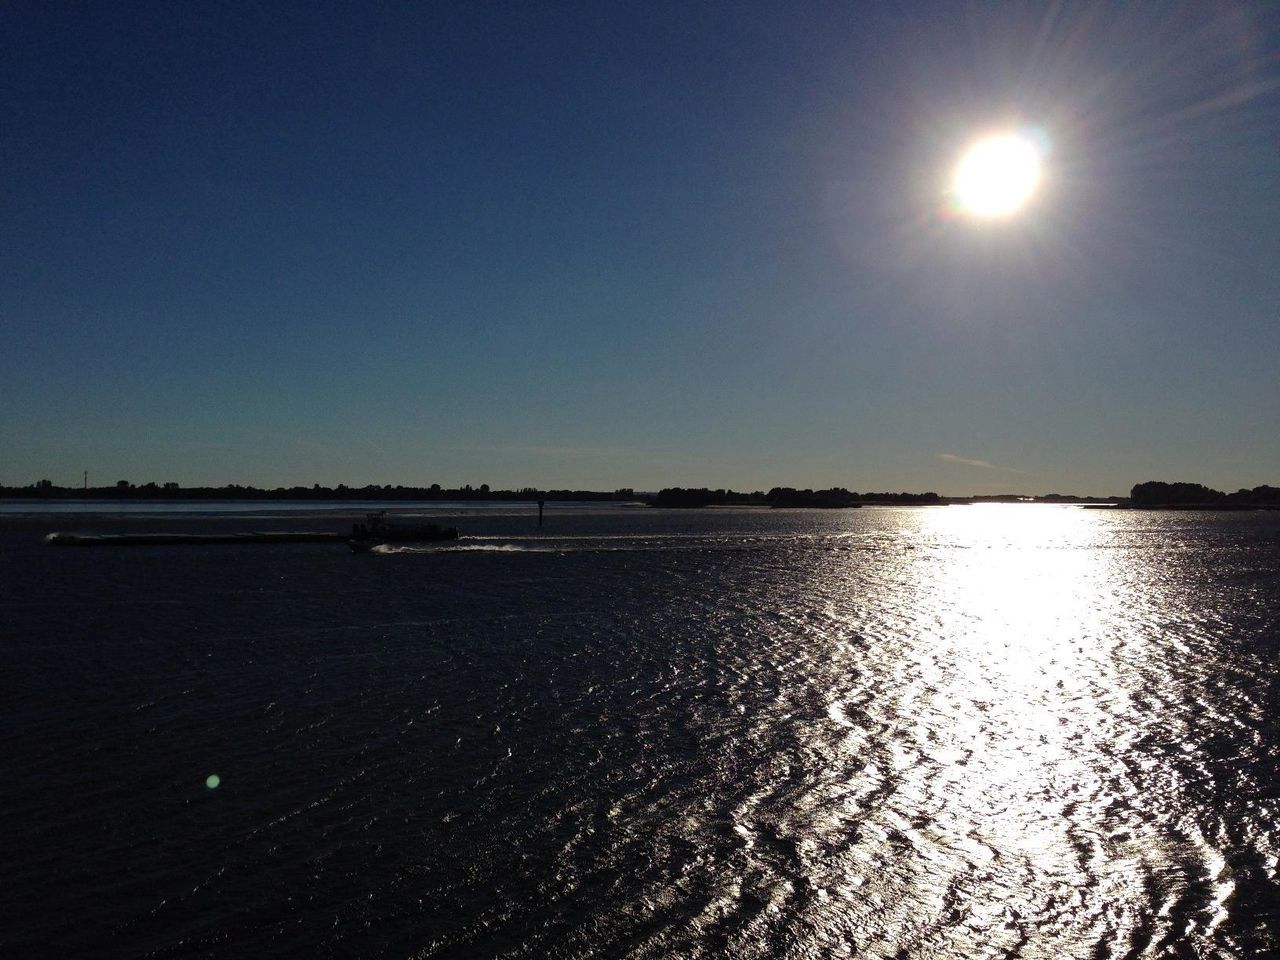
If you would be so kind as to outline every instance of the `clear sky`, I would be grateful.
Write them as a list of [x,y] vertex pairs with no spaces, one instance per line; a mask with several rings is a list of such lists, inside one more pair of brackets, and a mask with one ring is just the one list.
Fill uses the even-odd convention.
[[[1226,489],[1280,481],[1280,6],[1273,3],[407,3],[17,3],[0,6],[0,483],[90,483],[421,484],[653,489],[665,485],[1117,494],[1144,479],[1191,480]],[[1030,129],[1043,151],[1040,187],[1016,215],[981,221],[953,211],[944,196],[962,150],[985,132]]]

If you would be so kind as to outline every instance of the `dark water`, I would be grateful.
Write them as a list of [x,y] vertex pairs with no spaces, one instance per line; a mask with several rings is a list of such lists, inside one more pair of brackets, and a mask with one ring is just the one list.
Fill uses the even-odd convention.
[[[66,522],[6,519],[0,529],[0,638],[3,642],[0,955],[118,957],[1230,957],[1280,954],[1280,515],[1116,514],[1037,505],[807,512],[554,512],[541,536],[528,517],[494,512],[457,521],[472,538],[451,549],[418,548],[357,557],[328,545],[55,549],[38,536]],[[326,529],[333,521],[292,519],[289,528]]]

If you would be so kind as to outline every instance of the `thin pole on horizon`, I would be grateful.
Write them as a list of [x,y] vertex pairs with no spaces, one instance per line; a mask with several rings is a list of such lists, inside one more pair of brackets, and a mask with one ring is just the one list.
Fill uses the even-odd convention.
[[83,487],[86,491],[88,486],[88,474],[87,470],[84,471]]
[[538,502],[538,525],[541,529],[543,525],[543,515],[545,500],[540,499]]

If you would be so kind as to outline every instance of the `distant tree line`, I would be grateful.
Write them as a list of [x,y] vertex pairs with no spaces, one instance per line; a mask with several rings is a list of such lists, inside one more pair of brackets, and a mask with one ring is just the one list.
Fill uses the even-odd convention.
[[712,506],[748,505],[778,507],[846,508],[857,507],[867,504],[927,504],[944,502],[943,498],[932,492],[919,494],[905,493],[856,493],[841,487],[819,490],[776,487],[766,492],[757,491],[750,493],[721,489],[673,487],[663,489],[645,500],[654,507],[693,508]]
[[638,499],[633,489],[623,488],[611,492],[525,487],[515,490],[492,490],[488,484],[448,488],[435,484],[425,487],[381,485],[372,484],[361,487],[349,487],[345,484],[329,487],[320,485],[267,488],[230,484],[220,487],[183,487],[175,482],[135,484],[123,479],[108,487],[60,487],[45,478],[31,485],[20,487],[0,487],[0,498],[31,499],[226,500],[405,501],[467,501],[471,500],[502,501],[634,501]]
[[[63,487],[45,478],[26,486],[12,487],[0,486],[0,498],[20,499],[187,500],[420,501],[564,501],[643,502],[656,507],[691,508],[713,506],[818,507],[835,508],[868,505],[918,505],[987,502],[1124,502],[1118,497],[1079,497],[1054,493],[1035,496],[1009,494],[946,498],[934,492],[852,492],[840,486],[821,490],[775,487],[767,491],[742,492],[726,489],[669,487],[647,495],[626,487],[609,492],[601,491],[524,487],[513,490],[494,490],[487,484],[446,488],[434,483],[426,487],[372,484],[359,487],[321,485],[263,488],[233,484],[217,487],[183,487],[174,482],[134,484],[124,479],[106,487]],[[1142,508],[1162,507],[1229,509],[1280,508],[1280,487],[1266,485],[1226,493],[1197,483],[1149,481],[1133,486],[1127,505]]]
[[1148,481],[1133,486],[1130,495],[1131,505],[1139,507],[1212,507],[1220,509],[1247,509],[1261,507],[1280,507],[1280,488],[1264,484],[1251,489],[1242,489],[1230,494],[1197,483]]
[[726,489],[692,488],[673,487],[663,489],[643,500],[651,506],[667,508],[697,508],[721,505],[764,505],[764,496],[763,492],[744,493]]

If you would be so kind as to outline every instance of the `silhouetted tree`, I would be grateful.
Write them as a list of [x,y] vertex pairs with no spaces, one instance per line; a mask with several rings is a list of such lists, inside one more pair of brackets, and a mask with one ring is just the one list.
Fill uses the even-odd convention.
[[1133,504],[1141,506],[1203,505],[1219,502],[1226,498],[1226,494],[1197,483],[1183,482],[1170,483],[1158,481],[1147,481],[1134,486],[1131,491],[1131,497]]

